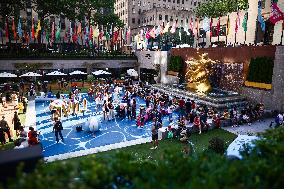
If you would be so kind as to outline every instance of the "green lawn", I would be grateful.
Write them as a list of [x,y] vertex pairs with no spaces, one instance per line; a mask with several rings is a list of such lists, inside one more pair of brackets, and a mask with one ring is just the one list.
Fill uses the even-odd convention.
[[[124,152],[129,154],[137,160],[144,159],[148,159],[161,160],[164,154],[169,152],[174,153],[181,153],[185,147],[190,147],[190,144],[185,144],[175,139],[168,139],[166,140],[159,141],[159,147],[155,150],[151,150],[152,144],[150,143],[136,145],[115,150],[112,150],[91,155],[65,160],[63,161],[74,161],[83,160],[87,158],[92,158],[103,159],[112,158],[118,152]],[[189,141],[193,144],[193,150],[190,148],[191,151],[195,153],[192,154],[203,152],[207,148],[210,140],[215,137],[218,137],[224,140],[227,149],[228,146],[237,136],[229,132],[222,129],[216,129],[202,134],[194,134],[191,136]],[[53,166],[52,162],[49,166]]]

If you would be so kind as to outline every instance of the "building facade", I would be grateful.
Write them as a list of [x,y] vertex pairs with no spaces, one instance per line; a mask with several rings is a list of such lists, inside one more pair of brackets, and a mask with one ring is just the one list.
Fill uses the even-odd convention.
[[125,24],[127,28],[128,27],[134,30],[140,27],[151,25],[158,25],[163,23],[171,22],[171,24],[176,21],[178,25],[182,25],[189,20],[191,16],[194,9],[202,2],[206,1],[208,0],[147,0],[116,0],[114,7],[115,15],[116,13]]

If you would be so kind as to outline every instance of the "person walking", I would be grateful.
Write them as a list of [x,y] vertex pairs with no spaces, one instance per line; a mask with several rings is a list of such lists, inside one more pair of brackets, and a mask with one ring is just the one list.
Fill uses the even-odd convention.
[[14,124],[14,129],[16,132],[16,136],[19,136],[19,132],[21,124],[17,111],[15,111],[14,114],[14,116],[12,120],[12,124]]
[[158,145],[158,129],[161,128],[161,123],[157,121],[156,117],[153,118],[153,124],[151,132],[152,130],[152,141],[153,147],[149,149],[157,149]]
[[9,142],[13,142],[12,137],[11,139],[10,128],[6,120],[5,121],[5,116],[2,116],[2,120],[0,122],[0,127],[2,131],[8,135],[9,141]]
[[61,122],[59,118],[57,118],[56,120],[55,118],[55,122],[54,125],[53,130],[55,133],[55,135],[57,143],[59,142],[58,133],[61,139],[63,143],[64,141],[64,139],[61,131],[63,130],[63,127]]

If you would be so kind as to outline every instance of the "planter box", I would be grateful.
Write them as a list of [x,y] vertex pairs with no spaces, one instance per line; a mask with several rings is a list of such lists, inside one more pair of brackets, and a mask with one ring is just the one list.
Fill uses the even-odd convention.
[[271,90],[272,88],[272,84],[261,83],[255,82],[245,81],[245,86],[250,87],[252,87],[262,89]]
[[167,75],[178,76],[179,72],[169,71],[167,71]]

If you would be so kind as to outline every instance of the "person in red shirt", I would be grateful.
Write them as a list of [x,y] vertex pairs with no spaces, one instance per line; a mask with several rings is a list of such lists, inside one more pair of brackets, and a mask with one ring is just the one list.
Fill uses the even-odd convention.
[[179,106],[180,116],[183,116],[184,114],[185,101],[183,97],[182,99],[179,100]]
[[202,131],[200,117],[198,115],[194,118],[194,126],[198,128],[199,128],[199,133],[200,135]]
[[38,135],[36,131],[35,132],[33,127],[29,127],[30,132],[29,130],[28,135],[28,143],[31,147],[31,145],[35,145],[39,143],[37,137]]

